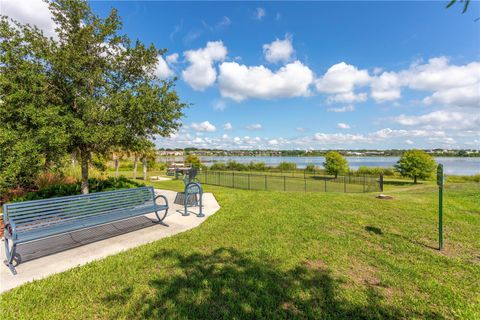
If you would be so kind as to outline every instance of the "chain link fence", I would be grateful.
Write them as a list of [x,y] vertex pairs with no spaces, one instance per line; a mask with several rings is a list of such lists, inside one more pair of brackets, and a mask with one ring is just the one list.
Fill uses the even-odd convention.
[[321,176],[309,175],[309,177],[265,174],[216,171],[203,171],[198,173],[197,177],[202,184],[251,190],[289,191],[308,192],[334,192],[355,193],[383,191],[383,176],[351,175],[340,176],[334,177],[325,175]]

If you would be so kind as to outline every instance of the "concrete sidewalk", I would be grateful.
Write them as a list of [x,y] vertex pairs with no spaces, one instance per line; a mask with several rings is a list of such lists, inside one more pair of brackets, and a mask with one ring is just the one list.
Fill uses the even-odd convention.
[[[201,218],[196,216],[199,207],[189,208],[190,216],[182,216],[183,206],[174,204],[174,200],[177,193],[173,191],[155,189],[156,193],[164,195],[168,198],[170,208],[167,216],[164,221],[167,226],[156,223],[154,213],[148,215],[117,222],[84,230],[77,231],[29,243],[22,244],[17,246],[20,263],[16,267],[17,275],[13,275],[3,262],[0,266],[0,293],[30,281],[43,278],[56,273],[62,272],[77,266],[81,265],[154,241],[186,231],[196,227],[221,208],[212,193],[204,193],[203,200],[205,217]],[[4,244],[0,242],[0,259],[5,260]]]

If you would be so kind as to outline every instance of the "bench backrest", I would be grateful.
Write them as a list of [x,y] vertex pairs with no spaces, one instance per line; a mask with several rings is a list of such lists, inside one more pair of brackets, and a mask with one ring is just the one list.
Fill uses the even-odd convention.
[[15,224],[18,232],[27,231],[41,228],[51,225],[56,225],[66,223],[71,223],[77,220],[85,219],[108,214],[114,214],[117,212],[127,210],[142,213],[147,213],[152,212],[155,206],[154,198],[155,196],[153,187],[142,187],[139,188],[93,193],[85,195],[78,195],[39,200],[11,203],[4,205],[4,218],[6,223],[12,220]]

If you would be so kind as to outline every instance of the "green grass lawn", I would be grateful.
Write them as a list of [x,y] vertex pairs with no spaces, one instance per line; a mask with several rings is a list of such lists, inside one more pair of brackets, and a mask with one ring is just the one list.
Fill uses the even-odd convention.
[[[394,200],[378,200],[373,193],[359,194],[249,191],[208,186],[205,190],[213,193],[223,208],[196,229],[22,286],[0,296],[1,319],[87,319],[199,318],[210,319],[272,319],[281,318],[342,319],[480,319],[480,188],[479,184],[451,184],[445,190],[445,252],[437,252],[437,189],[434,185],[392,186],[388,192]],[[184,185],[181,181],[152,182],[156,187],[181,190]]]

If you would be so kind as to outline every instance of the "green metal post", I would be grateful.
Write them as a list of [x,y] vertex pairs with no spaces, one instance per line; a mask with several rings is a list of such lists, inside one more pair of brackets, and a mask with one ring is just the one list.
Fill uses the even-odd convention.
[[286,176],[284,176],[284,191],[286,191]]
[[444,246],[443,239],[443,187],[439,187],[439,250],[442,251]]
[[439,188],[439,250],[442,251],[444,247],[443,238],[443,182],[444,178],[443,173],[443,165],[439,164],[437,168],[437,184]]

